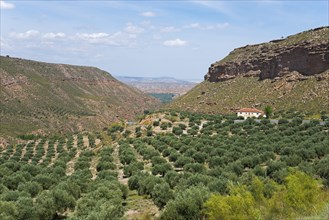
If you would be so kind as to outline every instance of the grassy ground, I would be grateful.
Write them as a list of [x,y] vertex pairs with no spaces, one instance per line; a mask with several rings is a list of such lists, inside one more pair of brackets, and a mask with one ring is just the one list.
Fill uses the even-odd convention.
[[125,215],[125,218],[129,220],[141,220],[154,219],[157,217],[159,212],[157,207],[154,204],[151,199],[150,199],[145,196],[139,196],[136,190],[134,190],[129,192],[128,197],[126,201],[126,210],[128,210]]
[[203,82],[191,90],[190,92],[176,100],[168,106],[170,108],[196,112],[211,113],[233,113],[237,110],[244,107],[255,107],[263,110],[267,105],[272,106],[274,111],[284,110],[299,111],[307,114],[318,113],[329,109],[329,78],[318,82],[313,76],[304,81],[297,81],[289,82],[284,78],[274,82],[270,80],[264,80],[260,81],[255,77],[239,77],[223,82],[213,83],[206,81]]

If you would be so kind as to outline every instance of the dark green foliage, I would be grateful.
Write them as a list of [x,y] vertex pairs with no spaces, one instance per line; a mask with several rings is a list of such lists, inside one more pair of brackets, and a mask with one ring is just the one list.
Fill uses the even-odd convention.
[[183,130],[179,127],[173,127],[173,131],[172,129],[173,134],[174,134],[179,136],[183,134]]
[[327,156],[323,158],[316,164],[315,169],[316,173],[322,178],[323,178],[324,182],[326,185],[327,186],[329,186],[329,156]]
[[54,195],[50,192],[44,191],[37,197],[36,202],[36,208],[38,215],[40,219],[50,220],[53,219],[56,214],[56,209],[55,202],[53,196]]
[[164,122],[162,122],[160,126],[161,129],[163,130],[167,130],[168,126],[168,123]]
[[98,172],[104,170],[114,170],[116,167],[116,165],[111,162],[104,160],[103,160],[98,163],[96,168]]
[[129,164],[130,165],[125,166],[123,172],[124,170],[124,175],[127,177],[129,177],[135,174],[144,169],[144,164],[141,162],[133,162]]
[[159,218],[162,220],[170,220],[174,219],[179,220],[187,219],[194,220],[202,219],[201,209],[203,208],[203,204],[208,198],[210,194],[207,188],[200,186],[192,187],[182,191],[178,192],[173,200],[169,201],[164,211]]
[[110,133],[121,132],[125,129],[124,128],[122,125],[114,124],[116,125],[112,125],[109,130]]
[[[126,186],[120,184],[117,179],[117,172],[113,171],[116,167],[112,157],[113,149],[108,147],[104,147],[99,151],[92,151],[87,149],[83,144],[82,134],[78,134],[78,148],[72,147],[74,140],[71,135],[66,143],[67,149],[64,149],[65,139],[58,140],[57,149],[53,146],[57,141],[52,138],[48,139],[42,138],[37,146],[33,141],[26,145],[17,145],[14,154],[14,147],[9,147],[4,151],[7,155],[0,151],[0,160],[5,156],[9,156],[6,162],[0,164],[0,219],[25,219],[41,220],[46,219],[52,220],[64,217],[69,213],[74,213],[71,219],[120,219],[123,214],[123,209],[122,200],[127,198],[128,190]],[[98,165],[95,169],[99,171],[95,180],[92,180],[92,175],[90,171],[91,161],[94,156],[99,156]],[[85,210],[85,216],[81,210],[79,201],[85,198],[93,205],[94,201],[98,208],[93,207]],[[73,173],[69,176],[66,175],[67,165],[71,160],[75,161]],[[90,147],[93,147],[93,136],[89,135]],[[22,157],[23,148],[26,148],[26,154]],[[45,151],[46,141],[48,141],[48,147],[47,152]],[[56,149],[58,154],[55,161],[52,161],[56,154]],[[13,154],[14,159],[9,158]],[[74,156],[80,156],[74,160]],[[106,189],[102,190],[105,185]],[[107,189],[109,192],[105,193]]]
[[138,131],[137,133],[136,131],[136,136],[137,138],[142,136],[142,132]]
[[192,158],[184,156],[182,156],[178,158],[175,162],[174,166],[177,167],[182,167],[187,164],[189,163],[193,163],[194,161]]
[[171,165],[168,163],[163,163],[161,164],[156,164],[152,169],[152,174],[155,175],[159,174],[163,176],[169,171],[173,169]]
[[139,186],[139,182],[143,176],[141,174],[143,173],[139,173],[135,175],[130,177],[128,181],[128,186],[130,190],[136,190],[138,189],[140,185]]
[[17,210],[19,210],[17,217],[17,219],[22,220],[34,220],[38,218],[37,211],[32,199],[30,198],[24,197],[20,197],[16,204],[17,204]]
[[[270,200],[276,192],[278,184],[284,184],[292,169],[300,170],[314,177],[321,178],[327,187],[329,183],[328,164],[329,145],[328,126],[320,125],[316,122],[302,123],[299,118],[274,124],[267,120],[256,121],[251,118],[242,123],[234,123],[233,116],[213,116],[197,114],[173,112],[165,116],[177,120],[182,117],[193,127],[187,127],[181,122],[173,122],[173,132],[187,130],[191,130],[187,134],[164,132],[160,134],[154,133],[150,136],[145,135],[147,131],[152,131],[153,126],[136,127],[137,132],[144,132],[143,138],[125,138],[117,134],[120,161],[123,165],[124,177],[129,177],[128,186],[130,190],[136,190],[138,194],[151,199],[163,212],[161,219],[202,219],[204,216],[197,201],[204,200],[198,192],[188,193],[188,190],[197,188],[202,191],[204,196],[214,193],[225,196],[229,195],[231,185],[244,184],[250,187],[254,174],[264,182],[264,197]],[[19,215],[37,219],[54,219],[71,212],[70,219],[120,219],[123,214],[123,200],[128,197],[127,204],[129,205],[128,187],[118,184],[118,169],[122,168],[122,164],[116,165],[117,158],[113,158],[113,153],[117,143],[112,147],[106,146],[89,149],[83,145],[82,134],[78,134],[78,148],[73,146],[74,139],[70,137],[60,140],[42,138],[37,146],[34,141],[27,145],[10,146],[0,153],[0,210],[7,206],[9,210],[2,213],[7,218],[11,212],[17,220]],[[22,204],[22,210],[31,209],[31,213],[21,212],[17,207],[22,198],[27,198]],[[73,173],[66,177],[67,168],[74,168]],[[249,191],[256,195],[258,191],[254,188]],[[93,135],[88,134],[89,140],[93,142]],[[48,148],[46,153],[44,147],[48,140]],[[26,147],[27,156],[21,154]],[[56,149],[58,154],[54,162],[55,157]],[[43,162],[38,164],[44,155]],[[96,170],[96,176],[91,174]],[[57,149],[53,146],[57,143]]]
[[95,189],[91,191],[78,201],[77,206],[77,210],[76,215],[78,218],[97,219],[103,220],[110,219],[118,219],[123,216],[123,211],[122,202],[123,194],[120,188],[116,185],[109,182],[102,182],[101,184],[94,187]]
[[171,188],[173,188],[178,185],[179,182],[182,176],[182,175],[178,173],[175,171],[169,170],[171,171],[167,171],[164,178],[167,183],[168,183]]
[[19,213],[19,210],[18,212],[17,207],[14,202],[0,201],[0,218],[6,220],[16,220]]
[[154,121],[153,124],[154,128],[155,127],[160,125],[160,122],[158,121]]
[[22,183],[26,182],[26,180],[22,174],[17,172],[12,175],[8,176],[6,176],[3,178],[3,182],[4,186],[5,186],[9,189],[12,190],[16,190],[19,184]]
[[134,153],[130,147],[131,146],[127,145],[123,144],[124,145],[120,145],[119,154],[120,162],[123,164],[129,164],[133,162],[136,162],[136,157]]
[[183,168],[185,169],[183,170],[189,172],[194,173],[201,173],[205,171],[205,168],[203,164],[197,163],[189,163],[185,164]]
[[273,110],[271,106],[266,106],[264,110],[264,112],[267,118],[270,118],[272,116]]
[[138,193],[141,195],[146,195],[144,194],[150,195],[152,193],[155,186],[156,185],[164,182],[164,180],[156,177],[152,175],[150,175],[145,178],[139,180],[139,184]]
[[159,164],[163,164],[167,162],[166,159],[162,158],[164,157],[159,156],[155,156],[151,158],[152,166],[158,165]]
[[57,179],[49,175],[45,174],[41,174],[37,175],[37,176],[33,178],[33,180],[41,185],[44,190],[47,190],[48,189],[58,181]]
[[169,184],[165,182],[160,184],[155,185],[152,192],[151,193],[152,200],[154,201],[155,205],[157,205],[160,209],[164,207],[174,196],[173,192],[170,188]]
[[172,93],[147,93],[150,95],[158,99],[163,103],[168,103],[172,101],[174,96],[176,95]]
[[38,183],[36,182],[23,182],[21,183],[20,183],[18,187],[18,191],[23,191],[29,193],[32,198],[36,197],[38,193],[42,190],[42,186]]

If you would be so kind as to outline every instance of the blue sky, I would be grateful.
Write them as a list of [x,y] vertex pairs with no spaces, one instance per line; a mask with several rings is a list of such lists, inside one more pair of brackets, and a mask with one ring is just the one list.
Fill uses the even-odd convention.
[[140,76],[166,76],[184,79],[202,79],[211,63],[223,58],[235,48],[251,44],[266,42],[317,27],[329,25],[329,0],[297,1],[278,1],[274,0],[252,1],[196,1],[192,0],[148,1],[80,1],[76,0],[68,1],[30,1],[26,0],[16,1],[1,1],[1,55],[5,55],[48,62],[92,66],[100,68],[109,72],[113,75]]

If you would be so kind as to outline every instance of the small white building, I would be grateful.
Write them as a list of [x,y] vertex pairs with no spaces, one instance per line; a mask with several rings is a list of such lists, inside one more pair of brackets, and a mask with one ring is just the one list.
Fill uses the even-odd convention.
[[245,119],[253,117],[257,118],[264,117],[265,117],[264,112],[255,108],[243,108],[237,111],[237,115],[238,117],[241,116]]

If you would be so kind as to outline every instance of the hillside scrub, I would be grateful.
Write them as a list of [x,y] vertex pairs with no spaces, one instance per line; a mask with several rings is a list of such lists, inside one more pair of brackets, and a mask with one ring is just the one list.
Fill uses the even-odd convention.
[[[268,197],[265,192],[265,183],[260,178],[253,176],[249,185],[231,185],[228,195],[213,194],[204,204],[204,212],[208,220],[222,219],[251,219],[295,219],[302,216],[309,216],[317,213],[322,210],[328,199],[328,192],[322,189],[319,181],[314,179],[310,176],[302,172],[298,171],[287,176],[283,185],[274,184],[273,191],[271,197]],[[322,195],[326,193],[326,197]]]

